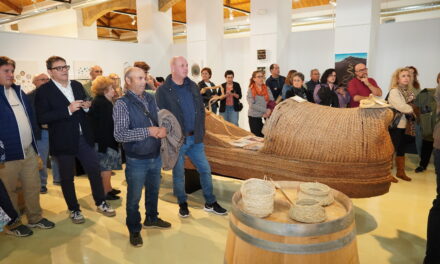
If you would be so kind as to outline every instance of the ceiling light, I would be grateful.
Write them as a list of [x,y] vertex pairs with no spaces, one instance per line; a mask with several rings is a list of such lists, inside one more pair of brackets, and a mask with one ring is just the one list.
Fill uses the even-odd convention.
[[229,9],[229,20],[232,20],[230,21],[234,20],[234,18],[233,13],[231,9]]
[[336,7],[337,5],[337,4],[335,0],[330,0],[329,2],[332,6]]

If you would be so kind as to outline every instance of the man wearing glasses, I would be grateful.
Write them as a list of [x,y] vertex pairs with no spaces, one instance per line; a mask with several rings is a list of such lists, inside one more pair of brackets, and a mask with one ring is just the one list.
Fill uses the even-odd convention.
[[93,141],[92,134],[86,120],[86,113],[91,105],[91,101],[86,101],[86,94],[82,85],[78,81],[69,80],[69,76],[68,72],[70,67],[63,58],[57,56],[53,56],[46,60],[46,64],[51,80],[39,88],[36,93],[35,104],[39,123],[48,124],[50,148],[50,154],[57,158],[61,180],[61,186],[66,203],[70,212],[70,217],[73,223],[78,224],[84,223],[85,220],[81,212],[75,192],[74,177],[75,157],[79,159],[89,178],[91,186],[93,198],[97,207],[98,212],[110,217],[116,215],[115,211],[106,203],[104,191],[100,174],[100,169],[97,154],[93,147]]
[[86,83],[83,86],[86,93],[87,97],[93,97],[93,95],[91,91],[92,82],[99,76],[101,76],[103,75],[103,71],[101,67],[97,65],[94,66],[90,68],[90,75],[91,79]]
[[368,77],[368,69],[365,64],[361,63],[357,63],[354,68],[355,72],[355,76],[348,84],[348,91],[351,97],[350,107],[359,107],[360,100],[368,98],[369,95],[372,94],[375,96],[382,96],[382,91],[380,87],[379,87],[374,79]]

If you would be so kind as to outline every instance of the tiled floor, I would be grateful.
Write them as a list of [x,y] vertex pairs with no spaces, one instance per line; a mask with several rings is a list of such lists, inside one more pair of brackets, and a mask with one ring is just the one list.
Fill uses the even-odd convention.
[[[57,223],[56,228],[51,230],[36,230],[33,236],[26,238],[18,238],[0,234],[0,263],[16,264],[27,263],[106,263],[223,263],[223,258],[228,227],[228,217],[209,214],[203,211],[203,199],[200,191],[190,195],[189,202],[191,217],[183,220],[177,216],[178,207],[172,194],[171,174],[163,173],[162,187],[160,193],[159,208],[160,216],[174,225],[168,230],[142,230],[144,245],[140,248],[132,248],[128,242],[128,234],[125,224],[125,198],[126,190],[123,171],[119,171],[112,179],[114,186],[122,190],[122,201],[110,202],[117,210],[117,217],[107,218],[96,212],[90,192],[89,182],[86,177],[76,177],[77,194],[84,214],[88,221],[82,225],[75,225],[69,220],[62,194],[59,186],[49,185],[49,193],[41,196],[41,202],[45,217]],[[416,156],[409,156],[407,164],[408,175],[413,178],[412,182],[401,181],[392,185],[389,193],[383,196],[365,199],[354,199],[358,235],[357,239],[360,262],[379,264],[385,263],[406,264],[421,263],[425,253],[427,216],[435,193],[435,180],[434,169],[431,164],[425,173],[416,174],[409,170],[416,167]],[[239,189],[241,181],[222,177],[214,177],[215,192],[220,203],[229,209],[231,205],[230,201],[233,193]]]

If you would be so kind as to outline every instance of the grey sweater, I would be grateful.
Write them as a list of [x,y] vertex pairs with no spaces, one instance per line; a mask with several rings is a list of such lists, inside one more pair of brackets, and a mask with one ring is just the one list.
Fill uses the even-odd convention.
[[[248,88],[247,95],[247,100],[249,107],[248,112],[248,116],[253,117],[262,117],[265,113],[267,109],[267,103],[264,97],[264,96],[255,95],[255,99],[252,95],[252,92],[250,88]],[[274,100],[273,96],[269,88],[267,88],[269,96],[269,100]]]

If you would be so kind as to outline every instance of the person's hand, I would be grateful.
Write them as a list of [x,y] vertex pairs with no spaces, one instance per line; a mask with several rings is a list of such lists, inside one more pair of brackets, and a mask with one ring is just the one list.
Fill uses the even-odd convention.
[[75,100],[77,101],[73,101],[68,107],[69,111],[72,113],[76,112],[78,110],[82,107],[83,101],[84,100]]
[[165,138],[167,135],[167,131],[165,127],[159,127],[159,132],[157,136],[159,138]]
[[149,134],[151,137],[158,138],[158,135],[160,131],[159,127],[148,127]]
[[338,93],[344,96],[346,95],[346,91],[342,88],[338,88],[337,93]]
[[82,107],[83,109],[87,109],[91,107],[92,102],[90,101],[85,101],[82,103]]
[[44,169],[43,168],[43,161],[41,157],[39,156],[37,156],[38,170]]
[[360,80],[367,86],[369,86],[369,84],[370,84],[368,80],[368,76],[365,74]]

